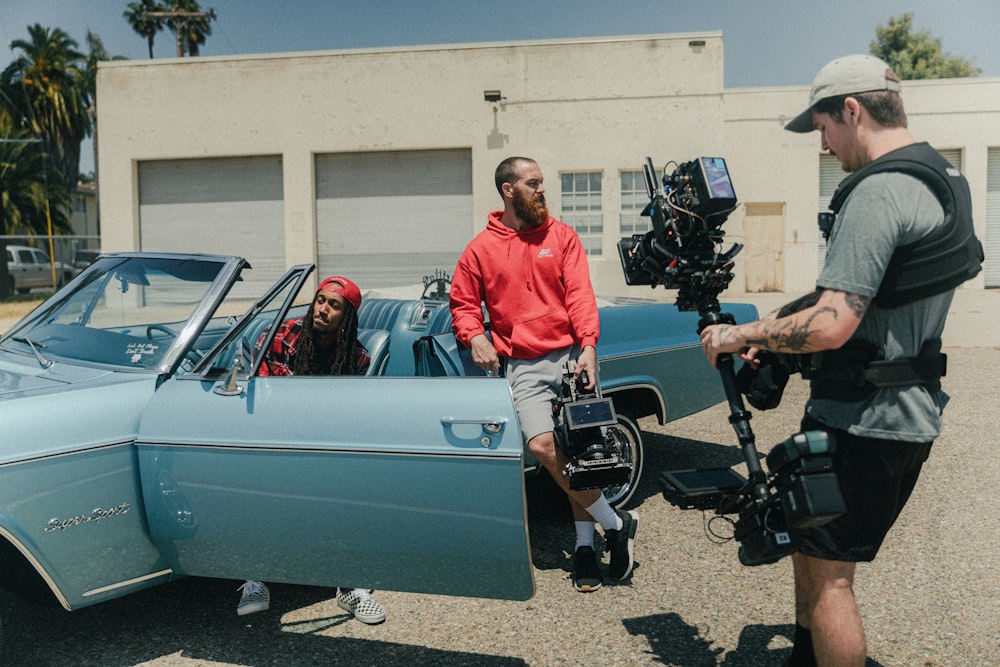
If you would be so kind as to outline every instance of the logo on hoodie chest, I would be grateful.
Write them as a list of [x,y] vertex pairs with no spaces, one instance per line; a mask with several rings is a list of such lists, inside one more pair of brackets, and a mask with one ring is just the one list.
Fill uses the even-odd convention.
[[537,258],[545,258],[554,257],[553,251],[549,248],[541,248],[538,253]]

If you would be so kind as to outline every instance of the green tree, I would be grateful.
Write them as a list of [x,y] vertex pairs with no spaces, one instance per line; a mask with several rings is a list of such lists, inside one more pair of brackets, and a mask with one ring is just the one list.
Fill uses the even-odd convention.
[[24,234],[47,235],[50,216],[54,233],[71,231],[71,223],[67,213],[69,209],[69,194],[59,181],[60,175],[44,154],[37,139],[0,121],[0,233],[9,235]]
[[890,17],[887,26],[879,25],[876,29],[876,39],[870,43],[870,53],[883,60],[904,80],[974,77],[981,73],[981,69],[975,66],[974,62],[944,53],[940,39],[934,38],[928,29],[913,33],[913,13],[906,13],[899,17]]
[[76,50],[77,43],[60,29],[48,29],[37,24],[28,27],[29,40],[14,40],[11,44],[12,50],[22,52],[0,75],[0,88],[3,92],[3,101],[13,107],[8,110],[8,120],[17,128],[24,131],[30,136],[40,138],[45,154],[61,175],[57,180],[68,191],[75,187],[79,176],[80,142],[91,133],[91,120],[87,111],[89,101],[81,83],[85,57]]
[[147,41],[150,60],[154,57],[153,51],[154,39],[157,33],[163,29],[165,19],[161,17],[148,15],[165,12],[167,8],[156,0],[141,0],[137,2],[132,2],[127,5],[128,9],[122,14],[133,30]]
[[147,39],[150,58],[153,58],[153,43],[155,35],[166,27],[176,35],[176,57],[182,57],[186,55],[197,56],[211,33],[210,22],[218,18],[213,8],[203,12],[197,0],[139,0],[128,5],[128,9],[123,15],[135,32]]

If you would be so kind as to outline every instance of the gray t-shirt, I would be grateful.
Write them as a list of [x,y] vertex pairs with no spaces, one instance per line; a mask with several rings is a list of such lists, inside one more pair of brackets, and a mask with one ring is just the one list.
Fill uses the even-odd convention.
[[[944,222],[942,206],[924,183],[909,175],[893,172],[874,174],[861,181],[842,206],[829,239],[825,265],[817,281],[817,286],[867,297],[875,297],[895,247],[917,241]],[[933,395],[920,385],[881,388],[868,400],[860,402],[809,400],[806,407],[807,413],[825,424],[857,435],[882,439],[922,442],[933,441],[940,433],[942,411],[949,397],[943,391]],[[870,341],[883,348],[887,360],[917,356],[924,341],[941,336],[954,291],[950,291],[892,309],[871,304],[853,337]]]

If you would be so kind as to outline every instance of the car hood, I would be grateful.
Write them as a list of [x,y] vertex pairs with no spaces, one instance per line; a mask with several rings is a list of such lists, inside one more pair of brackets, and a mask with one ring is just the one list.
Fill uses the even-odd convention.
[[90,367],[55,361],[47,368],[43,368],[37,359],[0,351],[0,401],[31,394],[60,392],[82,384],[89,384],[113,374],[111,370],[94,367]]

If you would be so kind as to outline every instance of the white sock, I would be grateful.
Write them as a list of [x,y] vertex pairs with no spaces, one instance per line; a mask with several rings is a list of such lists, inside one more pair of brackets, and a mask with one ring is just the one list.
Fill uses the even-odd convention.
[[594,523],[591,521],[575,521],[574,523],[576,531],[576,548],[583,546],[588,546],[593,548],[594,544]]
[[591,505],[585,509],[605,531],[610,530],[620,530],[623,525],[622,520],[610,505],[605,497],[602,495]]

